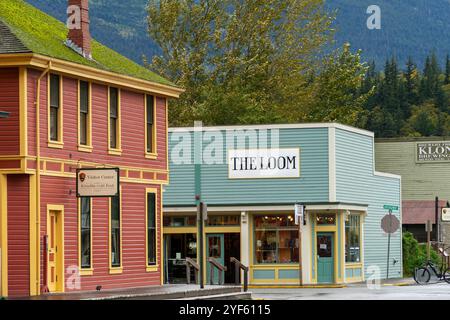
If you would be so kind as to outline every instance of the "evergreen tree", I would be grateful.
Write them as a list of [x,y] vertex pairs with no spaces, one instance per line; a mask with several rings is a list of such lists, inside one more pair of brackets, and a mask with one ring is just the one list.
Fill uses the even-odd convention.
[[447,53],[446,61],[446,65],[445,78],[444,83],[447,84],[445,85],[450,84],[450,57]]

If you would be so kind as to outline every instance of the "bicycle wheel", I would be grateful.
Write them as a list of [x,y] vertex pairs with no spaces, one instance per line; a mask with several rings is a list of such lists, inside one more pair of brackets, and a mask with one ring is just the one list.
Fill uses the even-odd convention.
[[445,281],[449,284],[450,284],[450,268],[448,268],[444,273],[443,277]]
[[415,280],[418,284],[422,285],[426,284],[430,281],[431,275],[428,269],[424,268],[420,268],[416,270],[415,275]]

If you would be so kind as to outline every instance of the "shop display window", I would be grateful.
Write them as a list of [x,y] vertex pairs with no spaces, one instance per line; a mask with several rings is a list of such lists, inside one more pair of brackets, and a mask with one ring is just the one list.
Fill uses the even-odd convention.
[[345,258],[347,263],[356,263],[360,262],[360,240],[361,234],[360,219],[360,215],[350,215],[345,223]]
[[196,225],[196,216],[165,216],[163,219],[163,223],[164,227],[195,227]]
[[316,219],[317,225],[335,225],[336,221],[336,216],[333,214],[317,214]]
[[299,242],[298,237],[299,233],[297,224],[295,225],[293,215],[268,215],[266,216],[255,216],[254,221],[254,226],[255,230],[254,234],[255,242],[254,246],[255,254],[255,262],[258,264],[282,264],[299,263]]
[[238,215],[208,215],[207,225],[210,226],[239,226],[240,224],[240,216]]

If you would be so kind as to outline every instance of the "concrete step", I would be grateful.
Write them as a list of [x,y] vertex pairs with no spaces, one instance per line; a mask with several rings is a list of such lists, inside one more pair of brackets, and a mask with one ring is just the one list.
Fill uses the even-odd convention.
[[240,292],[238,293],[232,293],[222,294],[203,296],[191,297],[187,298],[177,299],[178,300],[252,300],[252,296],[251,292]]

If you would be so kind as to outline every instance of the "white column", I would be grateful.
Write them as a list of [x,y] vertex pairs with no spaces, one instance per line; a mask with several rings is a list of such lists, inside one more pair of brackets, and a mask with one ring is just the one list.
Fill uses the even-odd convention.
[[311,222],[308,214],[305,212],[306,225],[301,225],[301,237],[302,255],[301,259],[302,263],[302,277],[304,285],[311,284],[311,240]]
[[250,216],[249,218],[248,212],[243,211],[242,213],[241,211],[241,231],[240,235],[241,251],[241,255],[240,260],[244,265],[249,266],[250,245],[249,240],[250,242],[249,231],[249,222]]

